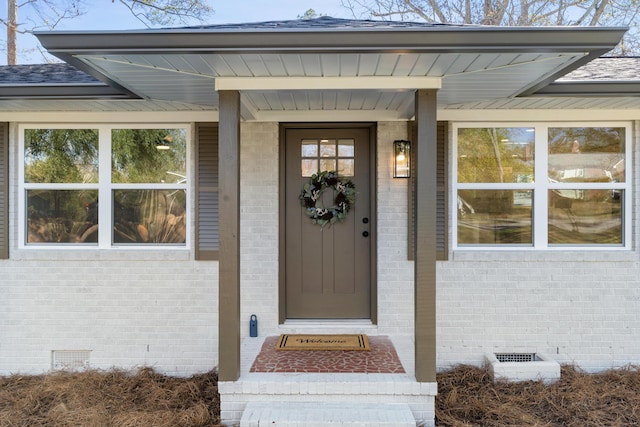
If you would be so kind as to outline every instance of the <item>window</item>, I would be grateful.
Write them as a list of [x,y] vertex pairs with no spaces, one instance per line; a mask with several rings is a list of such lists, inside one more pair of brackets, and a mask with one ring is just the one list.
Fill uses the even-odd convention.
[[21,149],[24,158],[20,169],[22,188],[20,206],[24,206],[22,229],[23,245],[94,246],[102,248],[131,245],[186,246],[187,236],[187,129],[183,127],[169,128],[118,128],[103,126],[92,126],[73,128],[44,127],[22,128]]
[[354,176],[355,172],[355,139],[304,139],[301,145],[301,176],[306,177],[310,177],[314,174],[324,171],[336,171],[341,176]]
[[630,178],[626,175],[629,149],[630,126],[617,124],[567,124],[530,124],[487,127],[459,124],[454,128],[455,148],[455,187],[457,220],[454,227],[458,247],[529,247],[539,249],[559,247],[601,248],[606,247],[628,247],[630,231],[629,218]]

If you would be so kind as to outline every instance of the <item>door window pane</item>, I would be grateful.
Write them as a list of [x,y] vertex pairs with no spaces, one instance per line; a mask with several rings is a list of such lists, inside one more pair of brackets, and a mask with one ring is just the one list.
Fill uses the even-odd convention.
[[572,189],[555,189],[549,191],[549,213],[548,236],[549,244],[612,244],[619,245],[623,243],[622,230],[623,201],[624,190],[594,190]]
[[533,191],[525,190],[459,190],[457,199],[458,219],[458,243],[462,245],[487,244],[532,244],[532,203]]
[[114,220],[113,229],[113,243],[182,244],[186,243],[186,198],[184,190],[114,190],[113,195],[113,216]]
[[114,129],[112,133],[112,183],[186,183],[186,129]]
[[535,133],[532,128],[459,128],[458,133],[458,183],[504,183],[533,182],[534,170],[534,151]]
[[27,243],[96,243],[98,239],[98,211],[97,206],[98,190],[26,190],[27,224]]
[[341,157],[354,157],[354,140],[352,139],[341,139],[339,140],[338,141],[338,156]]
[[336,171],[336,159],[327,159],[321,158],[320,161],[320,171]]
[[320,145],[320,157],[336,157],[336,141],[334,140],[321,140]]
[[340,176],[354,176],[354,159],[338,159],[338,169],[337,171]]
[[24,183],[98,183],[98,131],[93,129],[25,129],[24,164]]
[[317,157],[318,155],[318,141],[316,140],[303,140],[302,143],[301,150],[301,154],[303,158],[306,157]]
[[318,160],[316,159],[302,159],[302,176],[305,177],[310,177],[314,174],[318,172]]

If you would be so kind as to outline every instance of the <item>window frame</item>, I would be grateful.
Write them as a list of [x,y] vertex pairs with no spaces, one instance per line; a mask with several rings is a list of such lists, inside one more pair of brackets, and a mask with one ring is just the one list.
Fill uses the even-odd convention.
[[[50,249],[119,250],[189,250],[192,244],[192,218],[193,212],[191,196],[193,181],[191,173],[192,133],[191,125],[187,123],[118,123],[108,124],[91,122],[83,123],[40,123],[18,124],[18,150],[17,154],[18,164],[18,249]],[[185,131],[186,146],[185,161],[187,179],[185,183],[112,183],[111,155],[112,151],[112,129],[181,129]],[[98,131],[98,183],[25,183],[25,131],[29,129],[94,129]],[[113,243],[113,191],[118,190],[147,190],[184,190],[186,194],[186,235],[184,244]],[[98,190],[98,243],[27,243],[27,191],[33,189],[58,190]]]
[[[556,122],[456,122],[452,124],[451,173],[451,197],[449,207],[452,213],[452,249],[459,251],[485,250],[490,251],[565,251],[569,250],[590,251],[628,251],[632,249],[632,187],[633,153],[632,144],[633,138],[632,123],[628,121],[615,122],[611,121],[603,122],[562,121]],[[549,128],[573,128],[571,127],[588,128],[617,127],[625,129],[624,154],[625,165],[624,182],[591,183],[583,182],[550,183],[548,179],[548,136]],[[458,183],[458,130],[466,128],[531,128],[535,129],[534,146],[534,183]],[[548,192],[552,189],[623,190],[624,196],[622,200],[622,244],[548,244],[549,211],[548,206]],[[532,205],[532,244],[460,244],[458,240],[458,230],[459,214],[457,204],[458,190],[533,190]]]

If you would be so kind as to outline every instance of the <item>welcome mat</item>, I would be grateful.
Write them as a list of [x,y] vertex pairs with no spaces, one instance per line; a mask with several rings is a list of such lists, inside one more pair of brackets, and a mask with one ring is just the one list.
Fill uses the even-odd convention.
[[339,335],[323,334],[281,334],[276,345],[276,350],[341,350],[370,351],[369,340],[365,334],[343,334]]

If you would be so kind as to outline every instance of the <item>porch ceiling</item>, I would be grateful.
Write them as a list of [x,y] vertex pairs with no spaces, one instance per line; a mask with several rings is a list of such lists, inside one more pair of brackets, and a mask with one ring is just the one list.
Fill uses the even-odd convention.
[[585,56],[584,52],[569,53],[436,53],[286,54],[164,54],[96,56],[78,54],[77,59],[134,93],[144,98],[209,106],[217,109],[218,101],[215,85],[216,78],[237,77],[282,78],[318,77],[323,78],[398,77],[398,88],[330,89],[320,87],[316,78],[307,89],[286,90],[271,90],[266,79],[264,87],[242,91],[245,118],[260,119],[261,112],[312,111],[320,110],[337,111],[369,110],[381,115],[388,114],[398,118],[411,118],[413,109],[413,90],[399,84],[402,77],[430,77],[442,79],[442,87],[438,96],[440,105],[445,105],[514,97],[532,85],[564,69]]
[[[315,23],[337,25],[322,30],[305,28],[253,28],[248,24],[233,28],[218,26],[177,30],[117,32],[55,32],[39,34],[40,40],[49,51],[74,66],[106,82],[147,100],[172,102],[218,110],[218,98],[215,87],[217,79],[260,78],[260,83],[249,88],[238,87],[242,94],[244,120],[306,120],[333,112],[348,120],[365,113],[370,120],[407,119],[412,117],[414,89],[424,88],[425,77],[441,82],[438,100],[440,108],[509,99],[532,92],[614,47],[625,29],[603,28],[509,28],[422,25],[418,27],[382,28],[344,28],[340,27],[369,21],[331,20],[315,20]],[[271,82],[285,78],[304,79],[291,90],[280,83],[275,90]],[[384,87],[360,85],[361,79],[385,78]],[[324,83],[337,77],[344,83],[338,88]],[[415,88],[406,83],[415,79]]]

